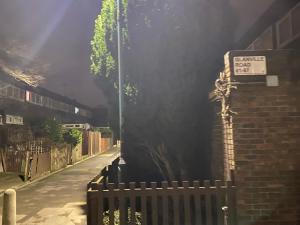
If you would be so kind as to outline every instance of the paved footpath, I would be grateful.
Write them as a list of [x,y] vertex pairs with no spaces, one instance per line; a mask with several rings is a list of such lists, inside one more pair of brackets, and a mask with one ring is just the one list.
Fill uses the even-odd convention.
[[[116,149],[94,157],[66,169],[58,173],[52,175],[44,179],[40,180],[18,190],[17,191],[17,225],[24,225],[86,225],[86,217],[85,213],[86,207],[86,186],[89,181],[100,172],[103,168],[111,163],[115,159],[118,152]],[[2,207],[3,197],[0,197],[0,225],[2,222]]]

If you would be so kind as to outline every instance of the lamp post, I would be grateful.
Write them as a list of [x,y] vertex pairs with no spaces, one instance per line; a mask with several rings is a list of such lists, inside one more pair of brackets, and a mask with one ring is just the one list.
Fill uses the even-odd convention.
[[117,32],[118,52],[118,78],[119,98],[119,127],[120,147],[120,151],[119,170],[119,176],[121,180],[122,175],[122,171],[125,165],[123,148],[123,95],[122,91],[123,87],[122,66],[121,55],[121,34],[120,15],[120,0],[117,0]]

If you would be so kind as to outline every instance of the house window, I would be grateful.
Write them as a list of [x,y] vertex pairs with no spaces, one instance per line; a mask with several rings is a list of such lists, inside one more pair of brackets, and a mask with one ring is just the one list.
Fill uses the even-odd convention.
[[39,105],[43,104],[42,103],[42,96],[38,95],[37,93],[35,96],[35,103]]
[[10,85],[7,89],[7,95],[8,97],[12,97],[13,93],[13,90],[11,86]]
[[20,100],[21,98],[23,102],[25,98],[25,91],[21,89],[20,90]]
[[19,91],[17,87],[16,89],[14,86],[13,91],[13,97],[17,99],[19,95]]
[[4,97],[7,97],[7,88],[8,84],[4,82],[0,81],[0,95]]

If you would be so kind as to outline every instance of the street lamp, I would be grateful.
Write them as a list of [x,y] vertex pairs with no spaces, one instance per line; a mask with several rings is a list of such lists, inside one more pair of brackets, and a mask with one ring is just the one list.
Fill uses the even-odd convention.
[[121,35],[120,16],[120,0],[117,0],[117,32],[118,52],[118,76],[119,96],[119,127],[120,147],[120,156],[119,165],[119,169],[120,171],[123,164],[123,166],[125,165],[125,161],[123,157],[124,156],[123,151],[123,132],[122,134],[123,128],[123,93],[122,95],[123,83],[122,71],[121,60]]

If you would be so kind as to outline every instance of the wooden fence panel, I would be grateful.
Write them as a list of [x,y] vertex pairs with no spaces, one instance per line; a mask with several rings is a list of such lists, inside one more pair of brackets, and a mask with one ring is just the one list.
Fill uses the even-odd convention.
[[179,197],[180,197],[177,192],[178,187],[178,183],[177,181],[173,181],[172,184],[173,191],[172,191],[173,207],[172,211],[173,211],[173,215],[174,225],[180,225],[180,214],[178,213],[174,213],[174,212],[178,212],[180,211],[179,208],[179,199],[180,201]]
[[99,216],[104,214],[103,213],[101,210],[98,210],[98,207],[103,204],[101,204],[100,205],[99,200],[101,200],[98,196],[99,193],[98,190],[92,190],[94,191],[89,191],[87,194],[87,203],[88,201],[87,209],[89,213],[89,215],[87,218],[87,222],[88,224],[99,225],[103,225],[103,217]]
[[219,181],[217,181],[215,182],[216,190],[216,207],[217,213],[216,211],[217,215],[217,224],[222,225],[224,225],[224,220],[222,212],[222,205],[223,207],[222,202],[224,201],[222,196],[221,183],[223,182]]
[[26,151],[22,151],[10,150],[7,149],[6,151],[2,152],[3,160],[5,162],[5,166],[4,171],[7,172],[13,172],[23,174],[25,170],[24,171],[24,167],[26,163]]
[[158,209],[157,196],[158,198],[156,189],[157,188],[157,184],[156,182],[152,182],[151,184],[151,188],[153,191],[151,193],[151,204],[152,224],[154,225],[158,225],[158,220],[157,207]]
[[212,225],[212,207],[211,198],[210,185],[210,181],[206,180],[204,182],[204,186],[206,191],[205,196],[205,203],[206,219],[207,225]]
[[184,220],[186,225],[190,225],[191,223],[191,216],[190,199],[191,193],[189,189],[189,182],[185,181],[183,181],[184,194],[183,197],[184,201],[183,199],[184,205]]
[[169,224],[169,217],[168,200],[168,191],[167,193],[168,183],[166,182],[162,182],[162,189],[161,193],[162,203],[162,207],[163,211],[162,212],[163,224]]
[[195,223],[198,225],[202,225],[202,218],[201,201],[201,195],[200,197],[197,193],[199,188],[200,190],[200,183],[199,181],[195,181],[194,180],[193,185],[195,191],[194,196],[195,212]]
[[31,178],[31,179],[35,177],[36,176],[36,172],[37,168],[38,158],[36,154],[34,154],[30,156],[29,169],[29,178]]
[[101,152],[103,152],[107,151],[112,148],[112,138],[108,138],[102,137],[101,140]]
[[227,193],[226,198],[227,196],[228,207],[229,219],[228,217],[229,224],[236,224],[236,204],[235,193],[235,189],[231,181],[228,181],[226,184],[227,190],[226,188]]
[[115,219],[114,215],[115,209],[115,201],[114,188],[114,184],[109,183],[107,186],[108,186],[109,194],[108,202],[109,206],[109,225],[114,225],[114,221]]
[[99,225],[103,225],[103,219],[104,205],[102,204],[104,201],[103,197],[102,199],[102,194],[103,186],[101,183],[98,187],[98,191],[97,196],[98,194],[98,201],[94,204],[96,204],[96,207],[100,207],[96,209],[97,215],[96,213],[97,218],[97,222]]
[[39,153],[38,156],[39,163],[38,164],[38,169],[37,171],[39,176],[45,173],[46,173],[50,172],[51,168],[51,153],[49,152],[41,152],[43,153]]
[[82,155],[88,155],[89,153],[89,138],[88,131],[84,130],[83,132],[82,141]]
[[134,191],[136,186],[134,182],[130,182],[132,183],[129,183],[129,191],[130,189],[129,193],[130,209],[130,225],[135,225],[136,223],[136,215],[135,217],[136,211],[136,198],[135,191]]
[[[32,176],[35,177],[39,174],[45,172],[43,171],[48,171],[50,160],[49,153],[44,153],[49,150],[45,144],[44,146],[44,142],[41,138],[41,140],[36,140],[23,143],[20,143],[5,147],[0,153],[2,159],[0,163],[3,167],[3,172],[10,172],[17,173],[23,176],[24,180],[27,180],[28,176],[34,175]],[[41,153],[41,157],[33,156]],[[47,156],[43,154],[47,154]],[[33,168],[30,167],[33,166]]]
[[[175,181],[169,186],[168,182],[162,182],[160,186],[156,182],[151,183],[150,187],[144,182],[137,185],[135,183],[123,184],[118,185],[111,183],[104,185],[94,182],[89,185],[88,196],[88,225],[102,225],[104,220],[108,222],[104,224],[114,225],[116,221],[119,224],[126,225],[140,224],[147,225],[202,225],[224,225],[224,215],[221,208],[226,205],[229,209],[229,220],[234,222],[235,214],[234,202],[235,188],[230,182],[223,186],[220,181],[216,181],[215,186],[211,186],[210,181],[204,181],[204,185],[200,186],[200,181],[194,181],[191,186],[187,181],[182,182],[182,186],[178,186],[178,182]],[[108,189],[103,189],[106,185]]]
[[126,203],[125,186],[125,184],[124,183],[120,183],[118,187],[120,191],[119,202],[119,212],[120,212],[119,214],[120,224],[124,224],[125,225],[127,224],[128,210]]
[[35,179],[35,178],[40,176],[48,172],[50,172],[51,168],[51,153],[49,152],[41,152],[43,153],[36,152],[32,152],[31,154],[29,166],[29,176],[31,179]]

